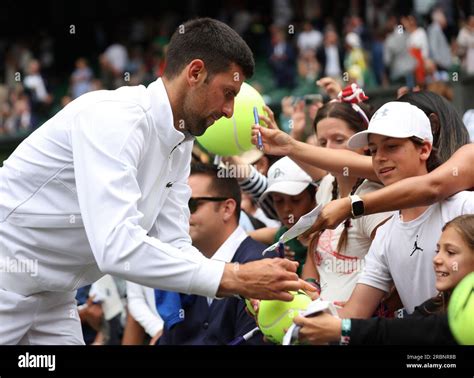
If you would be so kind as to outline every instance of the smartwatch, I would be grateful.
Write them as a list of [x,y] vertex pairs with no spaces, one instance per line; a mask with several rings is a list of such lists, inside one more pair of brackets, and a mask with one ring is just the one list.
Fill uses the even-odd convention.
[[364,215],[364,204],[362,199],[357,195],[351,195],[349,197],[351,201],[351,210],[352,218],[355,219],[360,217]]

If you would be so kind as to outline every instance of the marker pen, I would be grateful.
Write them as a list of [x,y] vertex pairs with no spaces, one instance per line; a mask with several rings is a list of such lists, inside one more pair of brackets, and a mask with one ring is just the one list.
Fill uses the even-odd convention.
[[[262,137],[260,131],[258,131],[257,138],[257,148],[261,151],[263,151],[263,146]],[[259,119],[257,107],[254,106],[253,111],[255,124],[259,125]]]

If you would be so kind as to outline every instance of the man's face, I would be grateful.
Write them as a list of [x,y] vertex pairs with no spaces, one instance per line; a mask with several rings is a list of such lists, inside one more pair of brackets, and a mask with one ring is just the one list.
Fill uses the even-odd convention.
[[[374,171],[381,182],[386,186],[401,180],[405,178],[417,176],[426,173],[426,161],[429,155],[426,155],[426,148],[418,147],[408,138],[395,138],[374,134],[369,134],[369,149],[372,156],[372,160]],[[429,153],[432,148],[428,148]]]
[[[206,244],[216,236],[222,228],[223,222],[220,212],[221,207],[223,202],[214,202],[203,200],[198,202],[197,209],[190,217],[190,235],[193,243],[196,247],[200,248],[201,245]],[[206,175],[200,174],[194,174],[189,177],[188,183],[192,191],[192,198],[203,197],[217,197],[209,188],[212,181],[212,178]]]
[[216,74],[208,80],[204,78],[190,87],[184,98],[183,105],[183,114],[186,129],[194,136],[200,136],[216,121],[223,116],[231,119],[234,109],[234,100],[239,91],[244,79],[244,76],[241,68],[235,64],[232,63],[228,71]]

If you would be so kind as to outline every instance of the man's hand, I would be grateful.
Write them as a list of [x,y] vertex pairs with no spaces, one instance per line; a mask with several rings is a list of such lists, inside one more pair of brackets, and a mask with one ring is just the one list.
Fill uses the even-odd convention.
[[226,264],[224,273],[216,296],[229,296],[234,294],[238,294],[247,298],[290,301],[294,298],[288,291],[306,290],[312,292],[316,290],[312,285],[300,279],[296,273],[298,263],[290,261],[286,259],[275,258],[273,259],[265,259],[244,264]]

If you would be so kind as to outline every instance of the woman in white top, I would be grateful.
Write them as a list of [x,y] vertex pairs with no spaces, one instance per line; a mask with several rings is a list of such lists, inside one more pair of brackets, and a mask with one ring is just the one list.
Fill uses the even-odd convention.
[[[307,261],[303,270],[303,279],[314,279],[319,281],[321,289],[320,295],[323,299],[338,303],[348,300],[357,282],[358,276],[363,267],[364,258],[369,248],[377,227],[390,217],[392,213],[383,213],[355,219],[348,219],[333,230],[327,229],[314,237],[308,249]],[[319,146],[334,149],[347,149],[347,141],[354,134],[367,128],[370,114],[363,104],[344,102],[345,98],[341,96],[341,102],[334,101],[327,104],[320,109],[314,121],[315,129]],[[323,178],[317,192],[316,197],[318,203],[326,204],[334,199],[371,192],[381,188],[381,185],[364,179],[349,176],[349,172],[341,171],[333,175],[329,174]],[[364,154],[362,149],[357,153]]]

